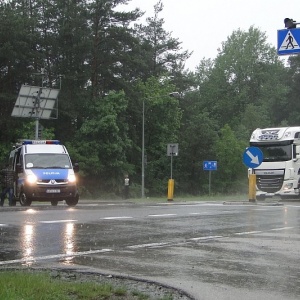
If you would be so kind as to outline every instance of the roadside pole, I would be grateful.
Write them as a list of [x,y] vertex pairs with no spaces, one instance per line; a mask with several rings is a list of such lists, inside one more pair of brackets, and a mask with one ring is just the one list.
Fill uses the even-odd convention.
[[209,171],[209,197],[211,194],[211,171],[217,171],[217,161],[203,161],[203,170],[205,171]]
[[[249,202],[256,202],[256,179],[255,168],[259,167],[263,160],[263,154],[261,150],[257,147],[247,147],[243,154],[243,162],[249,169],[249,173],[248,177],[249,181]],[[250,168],[252,169],[250,174]]]
[[256,174],[249,174],[249,202],[256,202]]
[[173,156],[178,156],[178,144],[168,144],[167,147],[167,156],[170,156],[171,158],[171,171],[170,178],[168,181],[168,190],[167,201],[173,201],[174,193],[174,187],[173,170]]

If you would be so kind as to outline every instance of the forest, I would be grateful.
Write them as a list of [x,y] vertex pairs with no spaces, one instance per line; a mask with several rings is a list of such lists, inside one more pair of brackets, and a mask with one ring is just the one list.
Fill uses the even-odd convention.
[[[143,24],[139,20],[144,13],[138,8],[127,13],[118,9],[121,4],[126,4],[131,0],[9,0],[0,3],[0,164],[4,165],[13,146],[20,139],[35,139],[35,118],[11,117],[21,85],[42,86],[60,90],[58,97],[57,118],[39,120],[41,127],[41,139],[57,139],[67,146],[73,162],[79,164],[80,170],[78,178],[81,197],[121,198],[125,174],[130,177],[130,197],[141,197],[143,136],[144,136],[145,192],[147,197],[166,196],[171,166],[175,183],[175,195],[186,195],[195,196],[208,194],[209,188],[208,171],[203,170],[203,161],[217,161],[217,170],[212,172],[212,193],[217,194],[247,193],[247,167],[243,164],[242,155],[248,145],[251,132],[256,128],[300,125],[300,90],[300,56],[279,57],[274,46],[268,44],[266,33],[252,25],[246,32],[238,28],[222,43],[215,58],[202,58],[194,72],[185,68],[185,63],[194,49],[183,49],[180,41],[164,28],[164,20],[160,16],[163,9],[163,0],[158,0],[153,9],[153,14]],[[179,155],[171,160],[166,148],[169,143],[179,143]]]

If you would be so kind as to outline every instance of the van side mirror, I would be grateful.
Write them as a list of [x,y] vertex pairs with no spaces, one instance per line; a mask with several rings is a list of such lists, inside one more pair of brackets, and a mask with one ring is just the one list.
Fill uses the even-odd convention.
[[74,173],[78,173],[79,171],[79,164],[78,163],[74,163],[73,167]]

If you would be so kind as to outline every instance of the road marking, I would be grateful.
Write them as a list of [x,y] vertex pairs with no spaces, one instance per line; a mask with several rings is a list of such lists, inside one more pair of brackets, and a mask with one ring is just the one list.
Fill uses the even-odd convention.
[[62,258],[69,257],[86,255],[102,253],[112,252],[115,250],[109,249],[102,249],[98,250],[93,250],[80,252],[76,252],[67,254],[47,255],[48,256],[27,257],[22,259],[11,260],[5,261],[0,261],[0,265],[12,264],[17,263],[26,263],[33,262],[50,259],[58,258]]
[[105,220],[109,220],[122,219],[131,219],[134,217],[126,216],[121,216],[119,217],[105,217],[101,219]]
[[78,220],[53,220],[51,221],[39,221],[39,223],[44,223],[48,224],[53,223],[64,223],[75,222]]
[[262,231],[251,231],[247,232],[243,232],[233,233],[236,235],[244,235],[253,234],[262,233]]
[[152,247],[158,247],[167,245],[170,243],[161,242],[163,243],[151,243],[145,244],[135,245],[129,246],[126,248],[135,249],[141,248]]
[[293,229],[295,227],[285,227],[281,228],[277,228],[271,229],[273,231],[278,231],[290,229]]
[[205,236],[203,237],[191,238],[190,240],[196,241],[200,240],[204,240],[215,239],[222,238],[225,236]]
[[177,216],[177,214],[154,214],[152,215],[148,215],[148,217],[158,217],[173,216]]

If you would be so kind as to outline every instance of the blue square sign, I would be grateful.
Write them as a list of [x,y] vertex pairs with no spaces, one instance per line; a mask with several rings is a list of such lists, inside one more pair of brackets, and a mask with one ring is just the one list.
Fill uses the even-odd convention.
[[217,170],[217,161],[203,161],[203,170],[213,171]]

